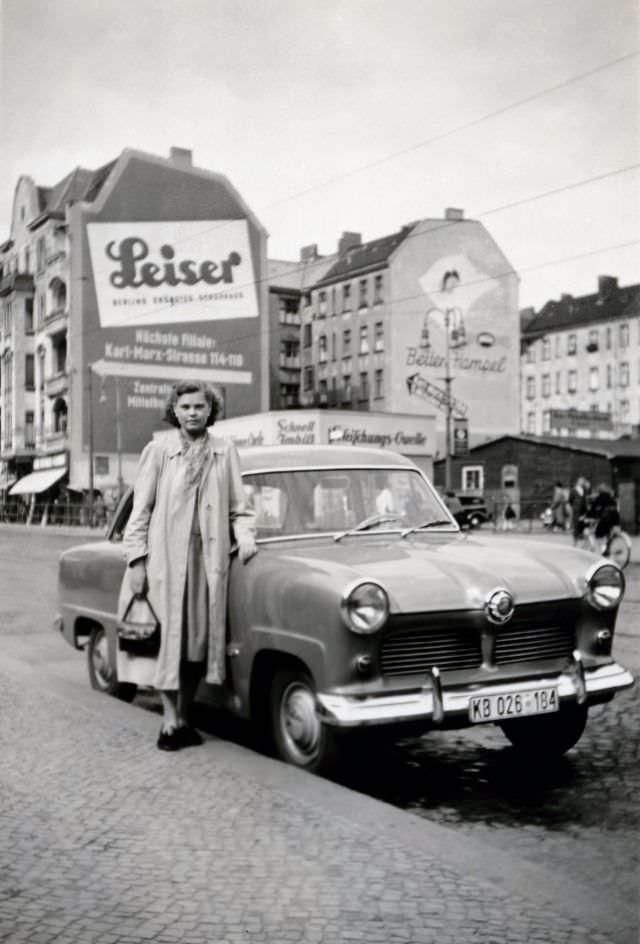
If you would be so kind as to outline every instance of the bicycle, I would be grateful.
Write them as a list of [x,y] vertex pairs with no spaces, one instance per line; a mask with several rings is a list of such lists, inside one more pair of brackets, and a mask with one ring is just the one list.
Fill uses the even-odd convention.
[[631,541],[627,533],[618,525],[613,526],[605,538],[596,538],[595,533],[597,521],[593,519],[585,519],[584,527],[576,545],[592,552],[609,558],[623,570],[629,563],[631,555]]

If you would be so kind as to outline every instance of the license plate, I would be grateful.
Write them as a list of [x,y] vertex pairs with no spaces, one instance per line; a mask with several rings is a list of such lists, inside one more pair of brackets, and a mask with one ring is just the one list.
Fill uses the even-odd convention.
[[508,719],[555,712],[559,710],[558,690],[554,687],[546,687],[527,691],[477,696],[471,696],[469,704],[469,718],[472,723],[478,723]]

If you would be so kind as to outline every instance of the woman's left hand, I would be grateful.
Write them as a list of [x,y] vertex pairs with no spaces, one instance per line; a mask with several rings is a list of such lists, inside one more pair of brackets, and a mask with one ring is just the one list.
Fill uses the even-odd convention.
[[243,537],[238,539],[238,556],[242,563],[245,564],[257,553],[258,549],[255,540],[251,537]]

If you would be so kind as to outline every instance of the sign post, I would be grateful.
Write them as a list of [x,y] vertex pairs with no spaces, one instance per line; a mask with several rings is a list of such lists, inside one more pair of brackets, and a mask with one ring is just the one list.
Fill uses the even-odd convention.
[[455,456],[464,456],[468,455],[469,449],[469,441],[468,422],[467,418],[454,417],[454,433],[453,431],[454,446],[453,451]]

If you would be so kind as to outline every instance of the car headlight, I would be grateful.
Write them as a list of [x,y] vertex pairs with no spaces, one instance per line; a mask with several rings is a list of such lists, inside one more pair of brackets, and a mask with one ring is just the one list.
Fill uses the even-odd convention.
[[389,602],[387,594],[383,587],[375,581],[366,580],[357,582],[348,586],[344,591],[341,602],[341,612],[344,623],[352,631],[359,634],[369,634],[378,630],[387,619],[389,611]]
[[615,565],[611,563],[597,563],[587,574],[587,581],[586,596],[591,605],[600,610],[606,610],[614,608],[621,602],[625,588],[625,581],[621,570]]

